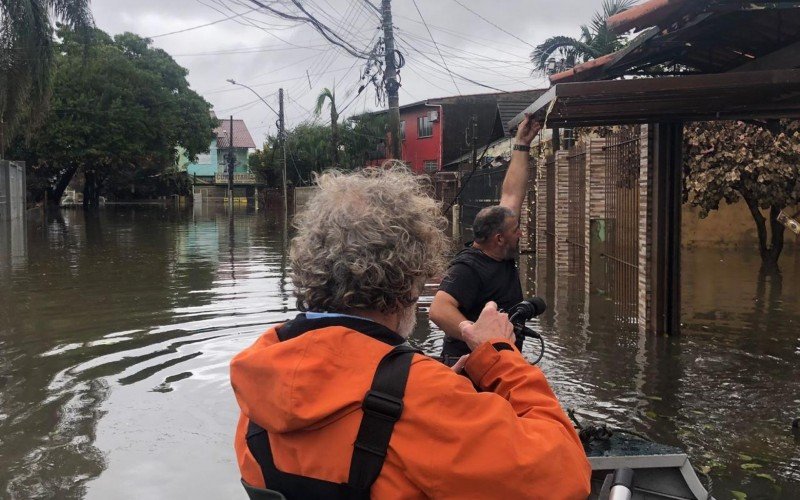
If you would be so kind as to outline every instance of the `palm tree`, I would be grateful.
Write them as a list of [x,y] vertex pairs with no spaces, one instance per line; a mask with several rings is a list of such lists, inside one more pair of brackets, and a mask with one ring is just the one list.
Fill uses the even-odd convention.
[[46,109],[51,78],[51,71],[54,58],[53,19],[86,34],[87,41],[94,23],[89,6],[89,0],[0,0],[0,154],[23,122],[23,116],[33,123],[42,118]]
[[628,9],[637,3],[637,0],[603,0],[602,10],[595,13],[589,26],[582,24],[580,37],[576,39],[568,36],[555,36],[548,39],[534,49],[530,56],[534,66],[534,71],[547,74],[548,70],[548,60],[556,54],[562,58],[566,67],[570,68],[582,63],[617,51],[626,46],[625,37],[612,33],[607,26],[607,19]]
[[339,142],[338,133],[338,115],[336,107],[335,87],[333,91],[325,87],[318,96],[315,109],[315,115],[318,116],[321,114],[326,99],[329,100],[331,119],[331,158],[333,163],[332,167],[337,167],[339,163],[339,150],[338,146]]

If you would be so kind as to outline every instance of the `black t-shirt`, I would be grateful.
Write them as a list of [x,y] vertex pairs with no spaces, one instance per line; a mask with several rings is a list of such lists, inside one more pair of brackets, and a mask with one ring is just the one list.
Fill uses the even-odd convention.
[[[467,320],[476,321],[486,303],[494,300],[500,309],[506,311],[523,300],[522,292],[518,269],[514,260],[497,261],[477,249],[470,247],[459,252],[453,260],[438,289],[451,295],[459,304],[459,310]],[[446,336],[443,355],[459,356],[470,353],[466,343]]]

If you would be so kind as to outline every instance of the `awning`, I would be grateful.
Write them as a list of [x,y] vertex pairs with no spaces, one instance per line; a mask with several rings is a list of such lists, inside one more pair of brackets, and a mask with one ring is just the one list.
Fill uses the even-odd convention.
[[567,127],[681,121],[702,121],[736,119],[800,118],[800,70],[786,70],[758,71],[690,76],[651,78],[557,84],[511,121],[508,128],[514,129],[524,118],[524,113],[533,113],[539,121],[547,118],[547,127]]

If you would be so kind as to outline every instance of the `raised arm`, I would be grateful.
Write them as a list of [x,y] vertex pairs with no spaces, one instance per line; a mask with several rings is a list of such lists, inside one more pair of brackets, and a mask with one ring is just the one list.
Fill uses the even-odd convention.
[[[519,217],[525,195],[528,180],[530,155],[529,151],[530,145],[536,135],[541,129],[541,124],[534,121],[532,115],[527,115],[518,128],[514,143],[515,148],[512,152],[510,164],[503,183],[500,205],[509,208]],[[528,149],[519,150],[517,146]]]

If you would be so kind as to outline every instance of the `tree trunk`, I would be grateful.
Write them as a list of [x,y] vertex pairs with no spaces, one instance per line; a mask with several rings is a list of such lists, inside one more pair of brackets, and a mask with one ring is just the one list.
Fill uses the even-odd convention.
[[331,123],[332,155],[333,167],[339,167],[339,153],[338,122],[338,113],[337,115],[335,104],[331,100]]
[[68,186],[78,169],[78,164],[74,163],[67,168],[58,180],[55,186],[49,189],[48,196],[48,204],[52,206],[60,206],[60,202],[64,192]]
[[84,172],[84,188],[83,192],[84,196],[83,201],[83,205],[84,209],[95,209],[99,207],[99,193],[96,170],[91,169],[86,169]]
[[769,251],[770,259],[770,263],[776,270],[778,267],[778,261],[784,247],[785,226],[778,222],[778,217],[783,207],[772,206],[770,209],[770,221],[771,243]]
[[785,227],[777,221],[778,215],[783,207],[772,206],[770,209],[770,235],[769,239],[766,224],[767,219],[763,215],[760,210],[756,199],[748,194],[741,193],[748,207],[755,222],[759,239],[759,251],[762,261],[762,266],[768,270],[778,270],[778,260],[782,252],[784,245],[784,239]]
[[746,203],[755,222],[759,239],[759,250],[762,261],[766,261],[768,252],[767,239],[766,221],[759,209],[757,201],[753,198],[746,194],[742,193],[742,195]]

